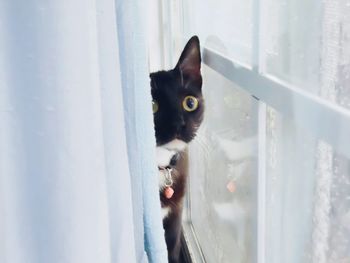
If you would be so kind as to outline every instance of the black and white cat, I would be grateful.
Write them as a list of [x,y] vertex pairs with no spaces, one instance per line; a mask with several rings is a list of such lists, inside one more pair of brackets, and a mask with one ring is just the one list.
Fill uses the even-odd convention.
[[203,118],[204,108],[204,101],[202,95],[202,78],[200,70],[201,66],[200,44],[197,36],[193,36],[186,45],[175,68],[168,71],[161,71],[150,74],[151,82],[151,91],[153,99],[153,107],[155,128],[157,147],[157,159],[159,170],[159,184],[161,204],[163,213],[163,224],[165,231],[165,237],[167,245],[169,262],[174,263],[180,262],[180,255],[181,245],[180,241],[182,230],[181,219],[182,213],[183,199],[185,192],[187,173],[186,157],[184,153],[188,143],[194,138]]

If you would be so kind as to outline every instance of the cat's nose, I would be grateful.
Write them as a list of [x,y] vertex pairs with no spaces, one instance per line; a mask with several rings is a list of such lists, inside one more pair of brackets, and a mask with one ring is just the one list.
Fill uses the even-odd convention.
[[184,120],[182,119],[181,119],[177,121],[176,130],[177,133],[180,133],[183,128],[184,128],[186,124]]
[[179,124],[180,128],[184,126],[186,125],[184,124],[186,124],[184,119],[182,116],[179,121]]
[[181,124],[182,127],[186,125],[185,121],[182,119]]

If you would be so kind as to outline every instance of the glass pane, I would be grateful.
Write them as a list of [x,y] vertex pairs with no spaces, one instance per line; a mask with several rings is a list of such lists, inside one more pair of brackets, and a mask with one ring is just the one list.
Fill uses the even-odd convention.
[[350,160],[345,158],[341,155],[334,153],[332,160],[332,174],[330,190],[330,200],[329,243],[329,252],[327,253],[328,263],[337,263],[339,262],[344,263],[350,262]]
[[266,0],[262,6],[261,42],[262,64],[265,73],[272,75],[307,91],[311,92],[339,105],[350,108],[350,7],[350,1],[336,0],[315,1],[311,0]]
[[331,263],[345,263],[350,262],[350,161],[336,153],[330,145],[316,139],[308,132],[297,126],[292,122],[284,118],[272,108],[267,109],[267,151],[266,218],[266,262],[277,263],[301,263],[318,262]]
[[193,0],[191,1],[183,1],[185,4],[184,8],[185,16],[184,29],[185,27],[185,37],[188,38],[193,35],[198,35],[203,45],[216,51],[230,58],[245,64],[251,64],[251,60],[252,18],[252,0],[247,0],[243,1],[237,0],[224,0],[220,1],[208,0],[204,2],[199,0]]
[[267,109],[267,154],[266,215],[266,252],[267,262],[274,263],[297,263],[309,262],[306,258],[306,253],[310,248],[310,243],[312,232],[312,212],[313,194],[316,175],[314,170],[315,164],[315,152],[316,140],[309,135],[303,132],[291,123],[283,120],[280,114],[271,108]]
[[252,262],[255,253],[256,195],[256,158],[257,110],[258,102],[218,74],[204,66],[203,70],[204,80],[203,92],[206,103],[205,118],[197,137],[190,147],[190,187],[189,191],[192,222],[198,239],[207,262],[217,263],[242,262]]
[[318,92],[317,85],[319,83],[320,59],[321,17],[322,14],[321,9],[322,1],[288,0],[266,0],[263,6],[263,12],[262,37],[262,41],[263,53],[265,57],[265,68],[267,72],[294,84],[301,84],[305,88],[316,93]]

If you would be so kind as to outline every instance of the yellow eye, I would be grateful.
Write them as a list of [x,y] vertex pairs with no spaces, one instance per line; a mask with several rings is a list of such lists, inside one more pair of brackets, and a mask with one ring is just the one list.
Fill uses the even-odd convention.
[[198,103],[199,105],[197,98],[196,98],[193,96],[186,96],[183,101],[182,105],[185,110],[189,112],[195,111],[198,107]]
[[152,105],[153,113],[156,113],[158,111],[159,107],[158,103],[156,101],[152,101]]

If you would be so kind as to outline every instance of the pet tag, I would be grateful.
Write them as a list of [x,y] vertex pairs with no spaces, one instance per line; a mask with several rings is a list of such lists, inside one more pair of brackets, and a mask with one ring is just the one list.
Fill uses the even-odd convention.
[[167,199],[169,199],[173,196],[174,192],[173,188],[171,187],[166,187],[164,191],[164,194]]
[[227,186],[228,191],[232,193],[235,192],[236,188],[236,186],[234,182],[232,181],[231,181],[227,184],[226,188]]

